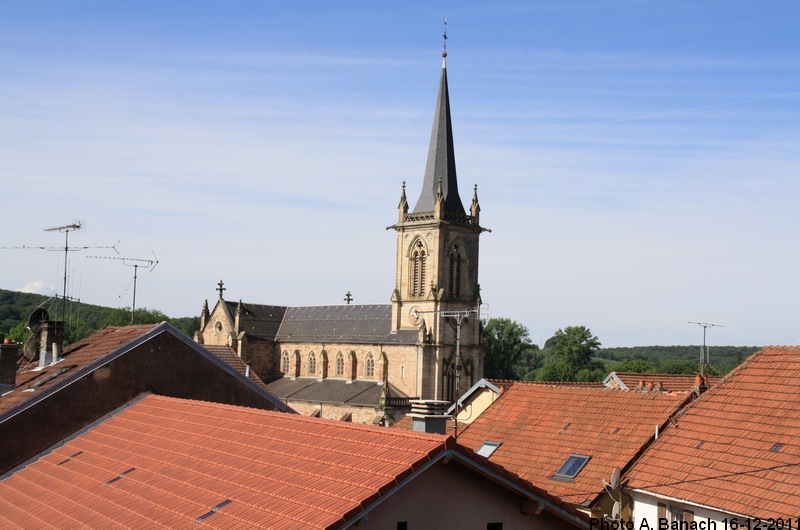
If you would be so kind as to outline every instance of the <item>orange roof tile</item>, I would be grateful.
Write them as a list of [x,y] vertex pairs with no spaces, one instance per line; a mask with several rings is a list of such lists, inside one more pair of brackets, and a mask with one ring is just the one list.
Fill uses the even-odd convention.
[[[617,372],[611,372],[630,390],[634,390],[641,382],[650,383],[655,387],[660,383],[664,391],[675,392],[690,392],[696,385],[696,375],[692,374],[669,374],[647,373]],[[723,378],[720,376],[708,376],[708,383],[709,387],[718,383]]]
[[[15,390],[5,395],[0,398],[0,414],[34,397],[64,379],[73,375],[76,371],[121,346],[141,336],[155,328],[156,324],[147,325],[108,326],[89,336],[66,347],[62,353],[63,360],[39,370],[36,362],[25,365],[17,372]],[[35,385],[35,390],[30,387]]]
[[[54,449],[0,482],[0,520],[6,526],[171,527],[194,526],[194,522],[208,514],[202,524],[213,527],[328,528],[351,520],[432,459],[455,452],[470,458],[478,466],[481,460],[443,436],[316,419],[249,408],[148,395]],[[492,463],[486,468],[509,481],[523,482]],[[555,503],[556,509],[581,522],[583,517]],[[31,508],[31,499],[38,499],[35,510]]]
[[627,476],[629,486],[718,508],[722,511],[754,517],[800,517],[800,378],[800,347],[774,347],[765,348],[748,359],[686,409],[677,419],[677,428],[668,428],[631,469]]
[[[624,468],[653,437],[657,425],[662,426],[687,399],[687,395],[668,393],[648,394],[610,390],[593,386],[573,386],[518,382],[512,386],[459,435],[458,442],[476,451],[486,441],[501,442],[500,447],[490,456],[491,460],[563,500],[576,504],[592,503],[603,491],[602,480],[608,480],[614,467]],[[571,454],[591,456],[590,460],[571,482],[551,478]]]
[[240,357],[235,352],[232,348],[226,345],[204,345],[200,345],[226,363],[241,374],[247,377],[263,390],[273,395],[274,394],[259,376],[251,369],[248,376],[247,363]]

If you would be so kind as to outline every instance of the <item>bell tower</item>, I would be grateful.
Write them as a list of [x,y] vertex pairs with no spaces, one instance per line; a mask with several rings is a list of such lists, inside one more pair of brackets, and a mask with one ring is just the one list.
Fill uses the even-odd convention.
[[[483,375],[483,353],[478,309],[482,300],[478,280],[479,252],[479,236],[485,229],[479,226],[480,208],[475,185],[470,210],[466,211],[459,196],[452,131],[445,51],[443,55],[441,75],[422,189],[413,210],[409,211],[405,181],[402,187],[397,224],[388,227],[397,231],[396,264],[396,286],[392,294],[392,330],[419,330],[419,344],[422,354],[418,363],[417,376],[422,399],[456,399],[455,382],[458,378],[459,396]],[[455,363],[457,320],[448,316],[447,312],[476,310],[460,322],[459,367]]]

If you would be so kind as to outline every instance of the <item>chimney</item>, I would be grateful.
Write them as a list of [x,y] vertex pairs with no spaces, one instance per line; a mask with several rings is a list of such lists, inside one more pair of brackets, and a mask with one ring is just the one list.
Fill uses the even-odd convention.
[[4,394],[13,390],[16,386],[16,379],[17,363],[19,359],[19,344],[6,338],[0,348],[0,395]]
[[446,414],[447,409],[450,405],[450,401],[434,400],[411,400],[411,412],[409,415],[412,419],[412,430],[418,432],[423,432],[441,434],[446,434],[447,421],[452,417]]
[[63,339],[64,323],[60,321],[49,321],[42,322],[38,332],[40,336],[39,368],[43,368],[58,361],[59,359],[61,343]]
[[708,376],[705,374],[697,374],[695,378],[695,387],[699,395],[704,392],[708,389]]

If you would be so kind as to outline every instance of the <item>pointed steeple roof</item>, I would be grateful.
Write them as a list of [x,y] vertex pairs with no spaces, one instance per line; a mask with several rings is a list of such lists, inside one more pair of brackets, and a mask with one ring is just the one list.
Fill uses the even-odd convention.
[[434,211],[440,181],[445,202],[444,207],[445,212],[466,214],[458,192],[448,88],[445,53],[443,53],[442,70],[433,124],[422,191],[412,213]]

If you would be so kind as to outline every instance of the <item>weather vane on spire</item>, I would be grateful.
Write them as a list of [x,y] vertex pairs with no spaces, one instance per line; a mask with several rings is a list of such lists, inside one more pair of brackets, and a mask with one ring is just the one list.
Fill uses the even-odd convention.
[[443,52],[442,56],[446,58],[447,54],[446,50],[447,38],[448,40],[447,33],[447,22],[446,15],[444,21],[443,48]]

